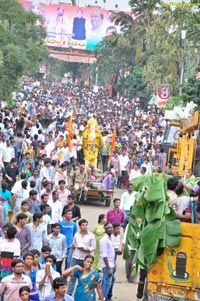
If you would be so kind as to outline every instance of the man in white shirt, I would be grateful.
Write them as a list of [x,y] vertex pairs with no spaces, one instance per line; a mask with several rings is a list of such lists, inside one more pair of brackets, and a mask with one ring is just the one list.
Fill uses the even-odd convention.
[[38,141],[42,141],[40,142],[45,143],[45,135],[43,134],[41,129],[39,129],[38,132]]
[[45,148],[47,156],[47,158],[50,158],[51,154],[51,153],[54,149],[54,143],[51,139],[47,137],[46,140],[46,144]]
[[15,157],[15,154],[14,149],[11,145],[11,141],[9,140],[6,141],[6,145],[3,149],[2,156],[2,160],[4,164],[4,168],[5,167],[10,163],[11,159]]
[[139,169],[139,165],[136,163],[135,162],[134,167],[135,168],[131,169],[129,177],[129,181],[130,181],[135,178],[142,175]]
[[20,178],[19,180],[15,182],[14,186],[12,188],[11,193],[13,194],[17,194],[20,189],[22,189],[21,183],[26,179],[26,175],[25,172],[21,172],[20,174]]
[[30,136],[33,137],[34,137],[35,134],[38,134],[38,129],[40,128],[35,125],[33,125],[31,129]]
[[102,286],[102,291],[106,301],[109,297],[108,295],[111,288],[114,282],[115,262],[115,251],[112,238],[113,228],[112,224],[107,222],[104,226],[105,232],[105,234],[102,239],[101,238],[99,243],[100,251],[100,263],[102,268],[103,274],[101,288]]
[[52,211],[52,224],[59,223],[62,219],[62,204],[60,200],[59,199],[59,192],[55,190],[55,191],[52,192],[52,200],[50,200],[48,201],[48,205],[51,207]]
[[6,143],[6,139],[4,135],[3,135],[0,142],[0,155],[2,160],[3,150],[6,146],[7,144]]
[[56,42],[64,42],[67,34],[67,30],[69,27],[68,21],[66,17],[64,15],[64,8],[62,7],[58,7],[57,10],[57,15],[51,18],[51,19],[48,25],[47,30],[48,38],[56,40]]
[[50,171],[51,161],[48,157],[44,162],[44,166],[41,168],[40,173],[40,177],[41,179],[46,178],[47,180],[47,181],[51,182],[50,175]]
[[126,155],[126,150],[123,150],[121,155],[118,156],[120,165],[121,175],[119,178],[118,185],[120,189],[125,183],[125,178],[128,177],[127,166],[128,166],[129,158],[127,154]]
[[156,143],[158,144],[162,144],[162,143],[164,139],[163,133],[161,132],[159,132],[156,138]]
[[78,146],[82,145],[79,143],[78,143],[77,139],[73,138],[72,141],[72,155],[75,160],[77,160],[77,150]]
[[45,257],[45,268],[38,271],[37,270],[36,277],[36,284],[38,289],[38,293],[40,298],[40,301],[44,301],[46,296],[47,296],[52,293],[53,293],[53,280],[58,277],[60,277],[60,274],[53,269],[53,267],[56,263],[56,257],[53,255],[49,255]]
[[[96,243],[94,234],[88,231],[88,221],[84,219],[79,220],[79,225],[80,231],[75,233],[74,237],[74,240],[72,246],[75,248],[74,251],[73,257],[71,262],[71,266],[79,265],[83,267],[83,263],[86,256],[91,254],[95,249],[96,247]],[[73,293],[76,281],[76,277],[71,277],[69,284],[67,294],[72,295]]]
[[125,215],[124,223],[123,227],[125,231],[126,226],[128,223],[130,215],[130,208],[134,205],[135,199],[135,194],[136,196],[137,192],[133,190],[134,188],[133,184],[129,183],[128,186],[128,190],[122,194],[121,198],[120,209],[124,211],[124,217]]
[[148,158],[145,158],[143,164],[142,162],[141,168],[144,167],[146,168],[146,170],[145,174],[152,174],[152,169]]
[[62,162],[67,162],[65,161],[70,162],[70,158],[72,157],[72,153],[69,152],[69,148],[68,148],[67,144],[65,144],[62,150]]

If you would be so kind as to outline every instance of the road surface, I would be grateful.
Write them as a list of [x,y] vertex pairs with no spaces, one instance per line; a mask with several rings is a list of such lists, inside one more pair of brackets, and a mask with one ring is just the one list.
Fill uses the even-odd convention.
[[[125,264],[123,259],[122,256],[118,256],[117,261],[116,281],[114,287],[113,292],[113,296],[112,301],[137,301],[136,294],[137,285],[132,283],[127,283],[125,273]],[[110,208],[103,205],[103,203],[92,203],[91,201],[85,204],[78,204],[80,205],[82,218],[85,218],[89,223],[89,229],[90,231],[97,222],[98,216],[98,215],[102,213],[106,213],[106,211],[113,207],[112,206],[112,201],[110,207]],[[113,197],[120,197],[123,191],[124,190],[116,189]]]

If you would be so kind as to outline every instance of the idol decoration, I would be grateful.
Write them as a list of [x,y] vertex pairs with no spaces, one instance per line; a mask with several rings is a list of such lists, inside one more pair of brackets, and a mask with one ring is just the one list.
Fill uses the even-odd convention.
[[85,167],[87,168],[90,166],[94,166],[92,167],[97,168],[97,160],[99,148],[102,147],[104,148],[105,146],[101,133],[99,129],[97,121],[93,118],[90,118],[87,123],[86,129],[85,130],[83,134],[83,149],[85,160]]

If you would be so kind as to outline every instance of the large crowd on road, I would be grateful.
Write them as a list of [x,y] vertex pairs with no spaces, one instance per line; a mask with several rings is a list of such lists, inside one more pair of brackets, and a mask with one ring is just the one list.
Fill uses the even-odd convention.
[[[137,99],[109,97],[108,92],[102,88],[96,93],[89,87],[82,87],[70,84],[50,83],[45,80],[36,80],[25,78],[19,91],[13,93],[14,109],[8,109],[5,101],[1,101],[0,122],[0,171],[1,175],[0,204],[0,234],[1,274],[0,293],[4,301],[18,300],[62,300],[89,301],[96,300],[95,288],[101,301],[112,299],[117,256],[122,254],[125,241],[120,241],[120,230],[128,224],[131,207],[134,203],[136,193],[131,182],[135,177],[156,172],[162,172],[163,162],[163,150],[162,146],[167,122],[160,111],[153,107],[141,109]],[[88,221],[82,216],[78,202],[82,196],[86,202],[89,187],[94,187],[98,181],[102,190],[112,190],[115,186],[121,191],[121,198],[113,200],[113,207],[104,214],[100,214],[92,232],[88,231]],[[89,118],[95,118],[98,123],[105,146],[99,149],[97,168],[93,166],[85,167],[82,137]],[[72,150],[66,141],[69,134],[67,130],[70,116],[72,115],[73,127]],[[128,282],[132,282],[132,259],[126,262],[126,277]],[[138,288],[137,298],[142,300],[144,284]],[[115,149],[111,148],[113,132],[116,128]],[[170,169],[167,165],[166,172],[170,173]],[[66,282],[69,281],[66,295]],[[174,191],[175,181],[171,185]]]

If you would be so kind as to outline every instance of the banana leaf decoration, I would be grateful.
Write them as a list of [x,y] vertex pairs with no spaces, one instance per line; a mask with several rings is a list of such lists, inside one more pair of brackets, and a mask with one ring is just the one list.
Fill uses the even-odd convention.
[[[188,187],[192,189],[200,180],[200,177],[193,177],[195,178],[191,177],[193,178],[189,178],[185,180],[185,183]],[[183,194],[183,195],[188,196],[190,196],[190,192],[188,190],[184,189]]]
[[[148,270],[151,264],[155,263],[157,259],[157,256],[161,255],[166,247],[176,247],[180,245],[181,241],[181,226],[180,222],[177,218],[176,212],[168,206],[167,196],[165,192],[167,185],[167,180],[171,176],[165,175],[163,179],[162,174],[154,174],[150,175],[146,175],[136,178],[132,181],[138,194],[136,196],[135,204],[132,206],[130,216],[126,240],[123,257],[128,260],[129,256],[129,247],[137,250],[133,262],[135,266],[134,273],[136,275],[140,266]],[[142,219],[142,224],[138,225],[136,221],[137,216]]]

